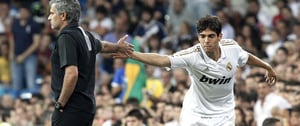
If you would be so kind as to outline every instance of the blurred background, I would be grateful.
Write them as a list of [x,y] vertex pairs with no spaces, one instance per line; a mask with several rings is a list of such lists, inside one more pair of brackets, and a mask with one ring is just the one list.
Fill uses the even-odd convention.
[[[236,126],[260,126],[262,121],[268,117],[275,117],[280,118],[284,126],[300,126],[300,0],[79,0],[82,8],[82,15],[79,23],[84,29],[91,32],[97,39],[115,42],[125,34],[129,35],[128,41],[135,45],[137,51],[148,52],[170,55],[178,51],[192,46],[198,42],[196,30],[196,24],[198,19],[209,14],[218,16],[222,22],[223,39],[235,39],[242,48],[269,62],[278,74],[278,83],[272,87],[267,86],[264,81],[265,70],[255,67],[246,66],[239,68],[235,77],[236,82],[234,87],[236,106]],[[53,110],[53,101],[51,93],[51,71],[50,58],[57,33],[51,30],[47,17],[49,11],[48,0],[0,0],[0,118],[0,126],[51,126],[51,114]],[[93,126],[119,126],[124,125],[124,118],[127,112],[133,108],[139,108],[143,116],[143,122],[148,126],[177,126],[183,98],[190,85],[188,72],[183,69],[175,69],[168,72],[166,69],[144,64],[133,60],[112,59],[110,55],[98,54],[96,68],[96,88],[95,92],[97,104],[97,110]],[[136,75],[128,75],[133,64],[140,68]]]

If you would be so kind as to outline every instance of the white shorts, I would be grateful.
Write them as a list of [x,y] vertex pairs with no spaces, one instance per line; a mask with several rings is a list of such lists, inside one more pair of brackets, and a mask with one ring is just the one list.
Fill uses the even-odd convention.
[[234,113],[229,114],[224,116],[211,117],[207,116],[202,116],[198,114],[194,113],[186,113],[182,112],[180,116],[180,126],[235,126],[235,117]]

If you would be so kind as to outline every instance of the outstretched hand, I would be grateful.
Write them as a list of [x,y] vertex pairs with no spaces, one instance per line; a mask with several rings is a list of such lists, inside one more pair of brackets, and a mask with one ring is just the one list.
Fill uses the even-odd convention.
[[268,70],[267,70],[265,75],[266,81],[268,84],[272,86],[276,84],[277,79],[275,71],[272,69]]
[[131,44],[127,42],[126,41],[127,37],[128,39],[128,35],[127,35],[123,36],[123,37],[119,39],[117,43],[119,48],[118,49],[118,53],[112,54],[115,55],[126,55],[128,57],[132,54],[134,50],[134,46]]
[[130,55],[126,54],[128,55],[120,53],[119,53],[113,53],[110,55],[114,58],[118,58],[123,59],[130,58]]

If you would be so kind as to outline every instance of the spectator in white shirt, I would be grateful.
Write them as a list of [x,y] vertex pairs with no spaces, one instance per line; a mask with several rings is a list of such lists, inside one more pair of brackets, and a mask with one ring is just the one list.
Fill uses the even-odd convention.
[[267,118],[270,117],[272,117],[272,109],[276,108],[275,107],[280,109],[282,110],[286,110],[290,108],[291,108],[291,104],[285,99],[281,96],[278,95],[274,93],[273,92],[272,88],[264,82],[263,78],[262,80],[258,82],[257,87],[258,99],[254,107],[254,117],[258,126],[262,126],[263,121]]

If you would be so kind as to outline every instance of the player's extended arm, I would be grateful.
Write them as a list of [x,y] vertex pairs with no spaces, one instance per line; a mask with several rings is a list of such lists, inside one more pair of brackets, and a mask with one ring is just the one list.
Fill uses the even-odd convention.
[[116,43],[104,41],[102,41],[102,48],[101,52],[104,53],[122,53],[127,55],[132,54],[133,50],[134,50],[133,47],[135,47],[131,44],[124,41],[128,38],[128,35],[126,35],[124,36],[118,40],[118,42]]
[[263,61],[257,57],[250,53],[249,52],[249,57],[247,63],[248,65],[252,65],[256,66],[261,67],[267,70],[271,70],[272,68],[269,64]]
[[267,63],[257,57],[250,53],[249,52],[249,57],[247,63],[249,65],[251,65],[261,67],[267,70],[266,77],[266,81],[270,84],[272,85],[275,84],[277,79],[275,71],[273,69],[270,64]]
[[133,52],[133,54],[129,57],[131,58],[147,64],[148,64],[161,67],[170,67],[171,64],[170,61],[169,57],[166,55],[162,55],[155,53],[145,53],[137,52]]

